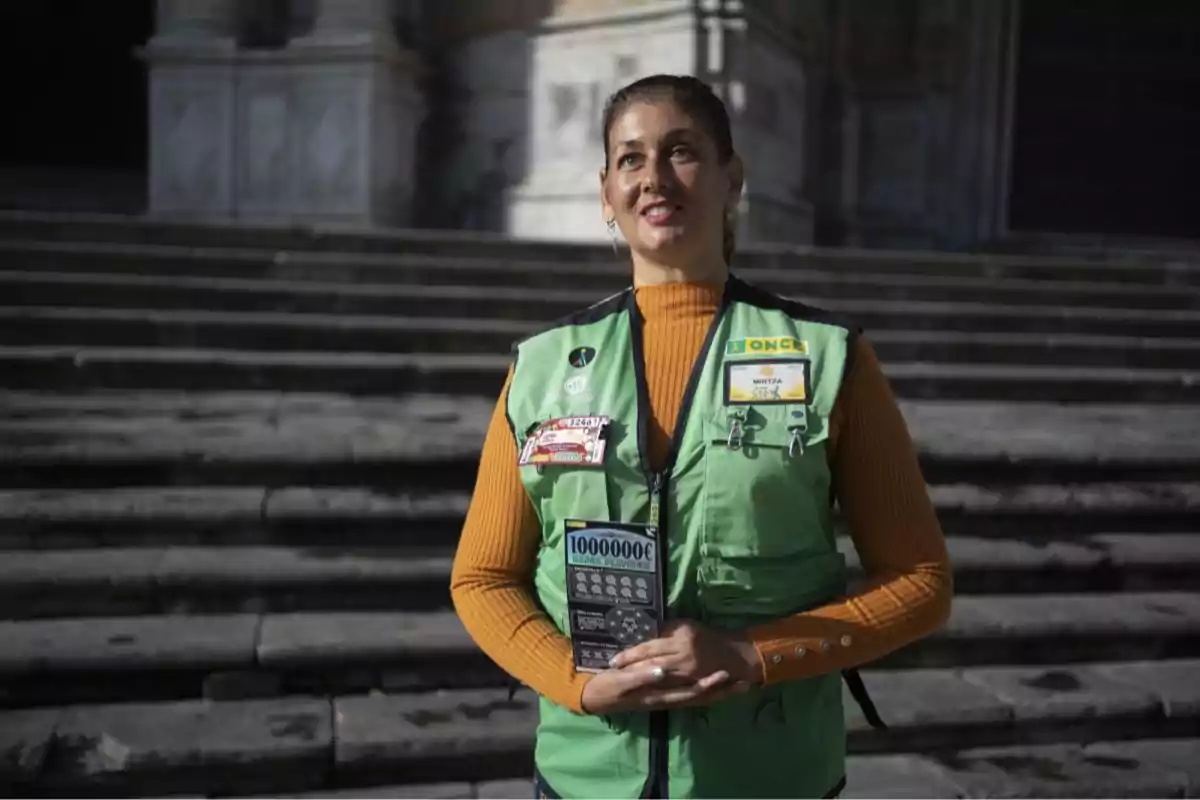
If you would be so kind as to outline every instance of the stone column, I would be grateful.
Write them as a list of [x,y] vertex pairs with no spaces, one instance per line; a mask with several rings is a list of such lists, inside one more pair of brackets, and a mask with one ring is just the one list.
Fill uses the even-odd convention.
[[[245,143],[241,174],[256,174],[256,185],[270,189],[268,198],[259,197],[253,216],[285,216],[292,221],[397,225],[410,221],[417,133],[425,107],[419,94],[417,57],[394,40],[388,0],[319,0],[312,34],[293,40],[279,58],[286,60],[288,75],[286,103],[272,101],[279,75],[265,71],[261,86],[248,77],[243,83],[244,105],[286,117],[287,137],[273,135],[270,130],[249,125],[241,130]],[[275,153],[275,175],[264,175],[263,153]]]
[[235,38],[236,33],[236,10],[234,0],[158,0],[156,10],[156,38],[180,39],[200,41],[206,41]]
[[697,59],[696,15],[691,0],[608,0],[593,3],[582,0],[565,0],[558,5],[556,14],[530,30],[530,51],[524,149],[528,154],[524,177],[502,193],[507,207],[506,231],[520,237],[608,242],[599,195],[599,172],[603,164],[603,141],[600,129],[602,109],[607,96],[622,85],[651,73],[693,73]]
[[236,45],[236,18],[233,0],[158,0],[156,32],[140,53],[148,65],[150,126],[149,205],[150,214],[202,218],[223,218],[233,214],[233,158],[234,84]]
[[389,15],[389,0],[316,0],[317,12],[313,27],[313,36],[326,38],[335,37],[354,37],[371,36],[388,32],[391,22]]

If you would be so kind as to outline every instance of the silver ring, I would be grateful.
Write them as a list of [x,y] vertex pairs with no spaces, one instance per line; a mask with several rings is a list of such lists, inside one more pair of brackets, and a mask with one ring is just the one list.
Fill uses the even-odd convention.
[[665,670],[661,667],[655,666],[651,671],[651,675],[655,681],[661,681],[665,676]]

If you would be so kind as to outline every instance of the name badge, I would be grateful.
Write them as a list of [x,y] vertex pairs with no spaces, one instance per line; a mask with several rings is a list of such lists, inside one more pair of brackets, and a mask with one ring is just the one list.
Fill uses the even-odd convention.
[[628,647],[658,636],[662,614],[661,580],[656,526],[567,519],[565,526],[566,574],[570,631],[576,669],[582,672],[604,671],[613,657]]
[[553,419],[541,424],[536,431],[527,438],[519,458],[519,466],[567,465],[597,467],[603,465],[607,441],[606,433],[611,420],[608,416],[576,416]]
[[806,359],[770,359],[729,362],[725,364],[724,392],[726,405],[806,403],[810,401],[809,389],[811,362]]

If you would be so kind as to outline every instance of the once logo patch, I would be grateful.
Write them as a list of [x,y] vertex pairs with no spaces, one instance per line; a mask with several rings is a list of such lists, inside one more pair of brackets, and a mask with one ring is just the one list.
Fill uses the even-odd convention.
[[799,340],[793,337],[750,337],[741,339],[731,340],[727,343],[726,355],[748,355],[785,354],[808,355],[808,345],[806,341]]
[[570,353],[568,357],[569,363],[572,367],[579,368],[585,367],[595,359],[596,351],[593,347],[578,347]]

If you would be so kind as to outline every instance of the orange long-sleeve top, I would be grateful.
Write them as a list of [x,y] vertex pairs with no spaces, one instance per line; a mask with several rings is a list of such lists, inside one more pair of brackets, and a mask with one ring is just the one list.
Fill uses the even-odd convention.
[[[949,616],[952,581],[946,548],[907,427],[871,345],[861,335],[832,412],[827,450],[836,498],[867,578],[860,590],[836,602],[748,630],[761,659],[764,683],[770,684],[827,673],[872,661],[939,628]],[[517,449],[505,413],[510,371],[487,431],[474,492],[455,557],[450,588],[457,613],[473,639],[504,671],[555,703],[580,713],[582,691],[591,674],[575,672],[570,641],[535,603],[531,578],[541,538],[541,524],[519,477]],[[636,300],[643,317],[645,373],[652,415],[649,440],[654,468],[663,466],[689,375],[722,294],[721,285],[684,283],[636,287]]]

